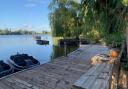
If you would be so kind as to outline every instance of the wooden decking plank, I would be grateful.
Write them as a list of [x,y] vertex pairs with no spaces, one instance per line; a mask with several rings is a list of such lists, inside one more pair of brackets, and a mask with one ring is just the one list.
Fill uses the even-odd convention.
[[100,65],[98,69],[95,69],[97,70],[93,73],[96,75],[88,76],[89,77],[87,81],[83,83],[83,86],[82,84],[83,88],[91,89],[90,88],[96,80],[98,78],[98,74],[99,76],[101,74],[103,69],[104,69],[105,65],[101,65],[101,67]]
[[87,64],[85,60],[74,59],[70,59],[66,57],[64,57],[66,58],[62,60],[58,60],[51,63],[55,63],[60,64],[63,63],[61,64],[65,63],[78,64]]
[[96,78],[98,74],[99,75],[104,67],[106,65],[104,64],[103,63],[101,67],[101,65],[97,65],[93,67],[90,69],[88,69],[90,70],[86,72],[88,73],[86,73],[82,76],[81,77],[74,85],[76,86],[80,86],[84,88],[86,86],[93,83],[93,82]]
[[75,65],[69,65],[71,64],[67,65],[63,65],[51,63],[50,65],[52,65],[64,68],[68,70],[72,70],[84,73],[85,72],[87,72],[85,71],[91,67],[89,64],[88,66],[86,65],[87,66]]
[[[68,68],[62,68],[61,66],[59,67],[56,65],[48,65],[44,67],[39,70],[42,70],[46,72],[51,72],[56,73],[60,75],[73,74],[75,75],[80,74],[82,74],[80,72],[73,70],[68,70]],[[76,74],[74,74],[74,73],[75,73]]]
[[[109,82],[110,76],[105,73],[100,74],[99,76],[94,83],[94,84],[90,89],[109,89],[108,86],[109,86]],[[97,87],[98,85],[98,88]]]
[[[82,65],[82,63],[76,62],[78,63],[72,62],[67,62],[69,61],[65,62],[55,62],[50,64],[54,64],[62,66],[70,66],[71,67],[77,65],[77,66],[81,66],[82,67],[83,66],[84,67],[88,66],[87,65],[87,63],[85,63]],[[88,65],[89,65],[89,64],[88,63]],[[80,65],[80,64],[81,64],[81,65]]]
[[100,66],[98,65],[97,64],[95,68],[94,66],[90,69],[88,69],[90,70],[86,72],[88,73],[86,73],[80,77],[80,79],[75,82],[74,85],[75,86],[80,86],[78,87],[82,86],[83,83],[86,82],[89,77],[87,76],[92,76],[89,74],[91,74],[96,71],[93,69],[96,69]]
[[[53,87],[54,85],[55,82],[56,84],[57,79],[49,77],[50,76],[44,76],[40,75],[42,76],[34,77],[30,80],[26,80],[25,78],[22,78],[22,76],[18,77],[20,76],[16,77],[13,77],[13,79],[16,79],[17,81],[17,79],[22,82],[23,80],[24,81],[29,84],[30,84],[29,88],[32,84],[35,89],[37,87],[38,89],[38,87],[42,89],[42,86],[44,88]],[[49,83],[50,85],[51,86],[48,85]],[[24,76],[23,75],[23,77],[24,77]],[[25,82],[23,82],[23,83],[24,83]]]
[[15,89],[13,88],[9,85],[8,85],[7,81],[5,84],[4,82],[3,80],[1,84],[0,82],[0,89]]
[[[111,71],[110,73],[112,65],[111,64],[103,63],[104,64],[100,64],[96,65],[90,69],[89,68],[89,72],[88,70],[84,75],[81,76],[79,80],[77,80],[74,84],[74,86],[80,87],[84,89],[92,89],[90,88],[93,84],[94,83],[98,80],[102,81],[100,80],[104,79],[103,83],[104,82],[103,88],[104,87],[105,87],[109,85],[108,82],[111,76]],[[96,89],[98,89],[97,87]]]
[[17,78],[13,79],[17,82],[15,83],[18,83],[18,86],[22,87],[21,88],[34,89],[38,89],[40,88],[34,85],[31,85],[31,84],[27,82]]
[[[32,84],[36,85],[37,83],[40,87],[44,86],[48,88],[51,88],[49,87],[54,88],[56,87],[56,82],[60,79],[56,79],[45,76],[46,77],[41,76],[36,78],[33,78],[32,82],[34,82]],[[31,83],[31,82],[30,81],[30,83]]]
[[81,86],[81,87],[86,89],[90,89],[90,88],[92,85],[96,80],[97,76],[89,76],[87,80],[87,81],[84,82]]
[[[17,89],[21,89],[25,88],[25,86],[17,82],[11,78],[10,79],[6,79],[6,81],[1,81],[5,83],[3,84],[5,84],[9,86],[9,88]],[[29,87],[26,88],[31,89]]]
[[103,89],[101,87],[103,83],[102,79],[97,79],[94,83],[90,89]]

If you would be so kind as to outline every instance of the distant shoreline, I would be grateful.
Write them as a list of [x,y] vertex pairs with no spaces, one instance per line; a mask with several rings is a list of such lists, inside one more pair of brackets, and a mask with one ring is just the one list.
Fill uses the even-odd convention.
[[51,32],[46,31],[38,32],[34,31],[22,30],[20,29],[16,31],[14,31],[7,29],[2,30],[4,29],[0,29],[0,35],[31,35],[44,34],[51,34]]

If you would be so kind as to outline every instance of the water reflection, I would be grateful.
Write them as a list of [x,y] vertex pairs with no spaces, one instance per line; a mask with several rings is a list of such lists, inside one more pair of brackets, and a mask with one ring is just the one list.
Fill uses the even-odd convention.
[[[49,41],[49,45],[40,45],[36,44],[36,42],[32,37],[32,35],[0,35],[0,60],[5,60],[9,59],[10,55],[13,55],[17,53],[17,52],[21,53],[25,53],[31,55],[37,59],[42,63],[45,63],[51,61],[51,58],[53,58],[53,59],[60,56],[64,55],[64,48],[60,47],[62,48],[57,47],[59,46],[55,44],[53,40],[52,36],[46,35],[41,35],[42,39],[47,40]],[[71,47],[66,51],[70,52],[75,49],[76,49],[76,47],[74,48],[75,47],[71,48]]]
[[[64,47],[61,47],[53,45],[53,52],[52,56],[53,54],[52,59],[54,59],[58,57],[66,55],[65,54]],[[75,50],[76,49],[78,48],[76,47],[67,47],[67,54]]]

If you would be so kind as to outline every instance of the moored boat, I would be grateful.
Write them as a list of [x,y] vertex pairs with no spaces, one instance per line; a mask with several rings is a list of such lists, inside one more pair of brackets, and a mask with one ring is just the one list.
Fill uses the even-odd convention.
[[30,56],[27,54],[18,54],[10,56],[10,58],[9,62],[14,66],[15,70],[16,71],[17,71],[28,68],[36,66],[40,64],[40,62],[31,56]]
[[0,60],[0,78],[9,74],[13,73],[13,69],[14,71],[13,67],[4,62],[5,61]]
[[89,40],[87,39],[77,39],[73,38],[75,39],[60,39],[59,42],[59,46],[65,46],[63,45],[72,46],[79,46],[81,44],[89,44]]
[[49,41],[45,40],[36,40],[37,44],[42,45],[48,45],[49,43]]

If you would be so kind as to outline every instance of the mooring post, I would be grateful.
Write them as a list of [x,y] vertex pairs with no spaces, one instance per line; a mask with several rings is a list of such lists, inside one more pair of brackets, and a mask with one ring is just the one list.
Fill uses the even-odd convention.
[[84,38],[83,35],[80,35],[79,38],[79,47],[81,47],[82,43],[82,38]]
[[81,38],[79,38],[79,47],[81,47]]
[[65,41],[64,43],[64,53],[66,57],[67,55],[67,45]]

